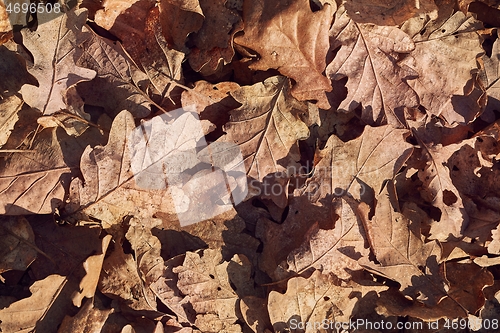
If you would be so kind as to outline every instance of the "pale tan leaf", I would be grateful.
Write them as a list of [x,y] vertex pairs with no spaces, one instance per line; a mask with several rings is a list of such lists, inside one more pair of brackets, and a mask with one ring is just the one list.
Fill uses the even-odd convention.
[[[68,182],[77,169],[82,148],[80,144],[83,139],[90,145],[100,141],[101,135],[95,128],[91,131],[86,131],[83,136],[77,139],[68,137],[64,133],[54,128],[41,131],[36,137],[30,150],[25,152],[21,150],[13,154],[1,162],[0,175],[0,214],[21,215],[28,213],[48,214],[53,212],[56,207],[61,206],[66,190]],[[65,142],[61,146],[61,141]]]
[[[237,321],[239,319],[236,310],[238,306],[239,298],[231,284],[237,282],[239,274],[248,275],[249,263],[245,257],[236,256],[229,262],[224,262],[220,251],[208,249],[202,252],[187,252],[183,265],[173,269],[174,273],[178,274],[178,279],[177,285],[179,289],[189,300],[197,314],[195,325],[204,332],[219,332],[222,330],[227,330],[233,332],[241,332],[241,328]],[[247,284],[249,288],[253,288],[253,281],[249,280],[236,288],[239,290]],[[233,262],[237,264],[239,268],[230,273],[228,268]],[[246,263],[243,265],[238,265],[239,260]]]
[[[292,272],[300,274],[312,268],[320,270],[325,274],[332,273],[338,277],[347,280],[351,277],[351,273],[362,269],[357,261],[361,256],[368,257],[370,251],[365,248],[365,233],[361,219],[357,215],[357,203],[353,200],[347,197],[334,198],[332,204],[332,209],[338,218],[335,222],[335,228],[326,230],[320,229],[317,224],[309,230],[304,243],[288,255],[286,262],[282,263],[278,269],[285,270],[282,274]],[[275,276],[281,276],[277,272]]]
[[[57,16],[38,26],[37,31],[31,31],[27,29],[22,30],[24,44],[34,57],[34,64],[29,67],[29,72],[37,78],[39,86],[24,85],[21,90],[25,102],[33,108],[38,109],[46,116],[67,108],[64,100],[66,90],[80,82],[92,80],[97,73],[90,69],[77,66],[76,62],[82,53],[81,45],[91,37],[89,33],[82,30],[87,18],[86,10],[81,9],[76,11],[70,10],[64,15]],[[78,116],[85,117],[83,113]]]
[[421,0],[417,2],[413,0],[408,0],[389,2],[382,0],[370,0],[366,1],[346,1],[344,5],[346,8],[349,15],[355,22],[362,23],[373,23],[380,26],[396,26],[401,24],[410,18],[419,15],[427,15],[433,18],[437,17],[437,7],[433,0]]
[[467,226],[469,218],[462,201],[462,197],[452,181],[449,168],[447,164],[450,157],[465,144],[468,140],[458,144],[454,144],[446,146],[439,145],[433,146],[427,145],[422,142],[422,146],[427,163],[424,169],[418,171],[418,176],[424,186],[420,193],[423,199],[440,209],[441,213],[440,220],[432,225],[431,232],[431,239],[445,240],[451,235],[458,237],[464,232],[464,227]]
[[[181,265],[184,258],[183,255],[173,258],[165,262],[160,254],[161,250],[161,244],[157,237],[152,234],[152,228],[156,227],[161,224],[161,221],[156,219],[146,219],[138,220],[134,218],[130,222],[130,226],[126,236],[132,245],[137,263],[138,272],[145,288],[150,289],[152,293],[145,293],[146,297],[155,296],[175,313],[180,323],[193,323],[195,316],[189,309],[179,290],[176,285],[177,280],[172,272],[173,266]],[[151,298],[151,303],[155,300]]]
[[316,100],[320,108],[327,109],[331,108],[324,92],[332,90],[329,80],[324,75],[326,64],[326,55],[329,44],[328,33],[335,9],[331,4],[325,4],[321,10],[312,13],[308,0],[301,0],[270,2],[260,0],[256,1],[244,1],[243,18],[245,24],[244,35],[235,37],[235,43],[258,52],[259,59],[251,65],[251,69],[258,70],[277,69],[282,74],[296,81],[291,91],[292,95],[300,101],[309,100]]
[[375,211],[375,215],[370,219],[368,218],[369,208],[364,202],[360,206],[361,214],[371,248],[379,264],[372,263],[366,257],[359,260],[360,264],[369,270],[393,280],[399,283],[404,294],[429,306],[434,306],[440,302],[442,298],[446,297],[446,283],[439,275],[438,263],[441,259],[441,249],[436,241],[423,243],[420,232],[422,213],[414,203],[404,205],[402,213],[395,211],[390,200],[386,189],[377,197],[378,202]]
[[19,118],[18,113],[23,105],[23,101],[17,96],[13,95],[5,99],[0,99],[0,108],[2,111],[0,114],[0,148],[6,143],[10,135],[10,134]]
[[413,88],[420,98],[420,103],[430,114],[444,118],[449,126],[471,122],[481,113],[487,100],[481,83],[477,77],[477,58],[484,52],[481,46],[481,38],[477,31],[482,28],[482,23],[474,19],[472,14],[465,15],[461,12],[453,12],[453,7],[445,3],[440,6],[439,17],[435,20],[426,20],[418,18],[411,19],[401,28],[410,34],[415,44],[415,48],[409,57],[404,60],[404,64],[412,68],[418,75],[417,79],[408,81],[409,85]]
[[[0,3],[0,34],[7,32],[12,30],[10,23],[8,14],[6,10],[6,7],[3,1],[1,2]],[[0,44],[1,46],[1,42]]]
[[66,281],[65,276],[51,275],[43,280],[34,282],[30,288],[31,296],[16,302],[12,304],[7,308],[0,310],[0,328],[3,332],[8,333],[21,332],[26,333],[31,332],[37,329],[39,322],[43,319],[58,296]]
[[287,330],[291,330],[291,332],[304,332],[308,333],[319,332],[325,332],[328,330],[319,331],[317,327],[310,325],[303,330],[297,329],[299,323],[320,323],[325,320],[328,322],[334,322],[338,321],[342,322],[349,321],[350,313],[345,313],[342,311],[352,300],[348,299],[352,288],[340,286],[340,282],[333,276],[324,275],[319,271],[315,271],[309,278],[295,277],[288,280],[287,289],[285,295],[275,291],[270,291],[268,302],[268,308],[271,322],[275,331],[280,332]]
[[350,19],[346,12],[340,8],[336,15],[336,20],[330,31],[330,35],[333,40],[332,48],[341,48],[326,70],[327,76],[334,80],[338,80],[344,77],[348,78],[346,86],[348,90],[347,98],[340,104],[339,109],[351,111],[362,105],[362,119],[370,124],[390,124],[396,127],[404,127],[403,107],[409,108],[418,106],[417,94],[413,91],[407,83],[407,79],[415,77],[417,73],[406,66],[399,63],[402,57],[414,50],[415,44],[407,34],[396,27],[357,23]]
[[99,307],[94,304],[96,301],[94,297],[90,300],[86,301],[78,313],[72,317],[66,316],[63,320],[57,332],[58,333],[72,333],[76,332],[95,333],[99,333],[103,332],[103,327],[108,319],[113,313],[115,309],[102,309],[103,306]]
[[394,129],[390,125],[378,127],[372,127],[366,126],[362,135],[356,139],[348,142],[344,142],[334,135],[330,136],[324,148],[316,153],[315,159],[320,161],[315,165],[314,175],[307,182],[307,188],[303,191],[315,202],[332,194],[338,196],[349,193],[357,199],[369,195],[369,188],[374,189],[375,195],[379,193],[385,180],[392,179],[412,154],[413,146],[405,140],[410,131],[402,129]]
[[239,108],[231,112],[230,121],[224,126],[224,130],[227,134],[217,141],[220,142],[228,142],[237,144],[240,148],[244,159],[248,176],[260,181],[268,174],[276,172],[285,171],[288,166],[296,166],[299,159],[297,141],[307,138],[309,134],[308,128],[296,114],[304,110],[304,106],[290,96],[290,81],[282,76],[275,76],[255,85],[243,87],[231,93],[234,98],[243,105]]
[[484,83],[486,88],[486,92],[488,96],[488,101],[485,109],[485,113],[490,112],[494,110],[500,110],[500,42],[498,38],[494,43],[492,47],[491,55],[489,58],[485,55],[483,56],[484,66]]
[[102,267],[105,255],[109,244],[112,238],[112,235],[106,235],[102,240],[102,254],[93,255],[86,259],[83,264],[86,274],[82,279],[80,283],[80,290],[74,294],[73,299],[73,304],[80,308],[83,298],[93,298],[95,293]]
[[[15,217],[11,217],[0,220],[0,274],[10,270],[18,270],[23,271],[27,269],[32,262],[36,259],[38,250],[35,244],[35,236],[32,229],[27,220],[23,217],[13,218]],[[0,281],[2,278],[0,275]]]
[[144,283],[139,275],[137,264],[131,254],[125,254],[119,243],[117,247],[115,244],[114,250],[104,261],[98,284],[99,290],[105,295],[120,302],[124,306],[143,313],[158,314],[157,309],[157,305],[155,297],[149,289],[144,287]]
[[488,246],[488,253],[495,254],[500,254],[500,225],[495,228],[496,229],[491,230],[491,233],[492,241]]
[[77,89],[78,93],[85,99],[86,104],[103,107],[109,115],[113,117],[123,110],[127,110],[132,113],[134,117],[141,118],[147,116],[151,111],[149,106],[155,103],[149,98],[148,94],[141,90],[141,82],[147,79],[147,75],[140,71],[123,50],[121,44],[115,44],[102,38],[91,32],[91,37],[84,42],[82,46],[84,50],[82,56],[78,59],[77,65],[92,69],[97,72],[97,77],[89,82],[82,82],[78,84]]

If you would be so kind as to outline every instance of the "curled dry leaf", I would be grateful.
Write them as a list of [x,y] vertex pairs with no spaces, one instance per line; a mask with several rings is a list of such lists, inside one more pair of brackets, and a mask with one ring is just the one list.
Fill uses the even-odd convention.
[[415,78],[417,73],[407,66],[400,63],[401,59],[415,49],[415,44],[407,34],[396,27],[357,23],[349,17],[342,7],[337,11],[335,21],[330,31],[333,48],[341,47],[336,56],[326,69],[327,76],[334,80],[338,80],[344,77],[348,78],[347,84],[348,94],[339,106],[341,110],[352,111],[362,104],[362,119],[370,124],[382,124],[387,123],[397,127],[403,127],[404,122],[403,111],[404,107],[412,108],[418,106],[418,96],[407,83],[408,79]]
[[[58,111],[66,109],[65,96],[66,90],[80,82],[92,80],[96,74],[94,70],[76,65],[78,59],[82,53],[82,44],[90,39],[91,35],[82,29],[87,17],[87,11],[83,9],[75,11],[71,10],[65,15],[59,15],[55,13],[40,13],[40,20],[46,23],[40,25],[36,31],[31,31],[27,29],[22,30],[24,43],[29,51],[33,54],[34,63],[28,70],[38,81],[38,86],[27,84],[20,89],[25,102],[45,115],[49,115]],[[86,118],[82,109],[79,116]]]
[[320,11],[312,12],[308,0],[302,0],[270,2],[261,0],[244,1],[243,20],[245,24],[244,35],[235,37],[235,43],[255,51],[259,54],[259,59],[249,67],[255,70],[266,70],[271,68],[279,70],[281,74],[285,75],[296,81],[291,93],[294,97],[301,101],[308,100],[318,100],[318,106],[324,109],[329,109],[330,105],[324,93],[332,89],[329,81],[324,75],[326,64],[326,55],[328,48],[328,31],[330,27],[335,9],[330,3],[324,5]]
[[[332,322],[348,322],[351,314],[343,311],[351,306],[348,305],[354,301],[349,298],[352,288],[341,286],[340,281],[336,277],[322,274],[320,271],[315,271],[309,278],[295,277],[288,280],[287,289],[286,293],[282,294],[276,291],[271,291],[269,295],[268,304],[268,308],[271,322],[275,331],[280,332],[291,329],[299,323],[320,323],[326,320]],[[317,332],[317,328],[310,325],[303,331],[308,333]]]
[[477,59],[484,51],[481,46],[481,38],[478,32],[482,27],[482,23],[474,18],[472,14],[465,15],[461,12],[454,12],[449,3],[440,7],[439,19],[435,20],[425,20],[417,17],[406,22],[401,29],[411,35],[416,47],[409,57],[402,62],[419,74],[417,79],[408,81],[408,83],[419,96],[420,103],[430,114],[442,117],[450,125],[469,123],[479,116],[485,106],[486,98],[482,84],[477,76],[478,70]]
[[330,136],[324,149],[317,151],[315,158],[318,162],[314,168],[314,175],[306,182],[307,186],[304,191],[314,202],[334,195],[338,196],[349,193],[358,200],[369,195],[370,188],[378,195],[385,180],[392,179],[401,168],[412,153],[413,149],[411,144],[405,141],[409,131],[401,129],[396,129],[388,125],[379,127],[366,127],[362,135],[356,139],[348,142],[344,142],[334,135]]
[[235,100],[242,103],[241,107],[231,112],[230,121],[224,126],[224,130],[227,134],[220,138],[218,142],[229,142],[237,144],[240,148],[243,156],[248,176],[260,181],[270,173],[286,171],[289,166],[298,166],[297,162],[299,159],[297,141],[307,138],[309,134],[309,130],[299,117],[298,113],[303,111],[305,106],[300,103],[290,96],[290,84],[289,79],[279,76],[275,76],[255,85],[243,87],[231,93]]

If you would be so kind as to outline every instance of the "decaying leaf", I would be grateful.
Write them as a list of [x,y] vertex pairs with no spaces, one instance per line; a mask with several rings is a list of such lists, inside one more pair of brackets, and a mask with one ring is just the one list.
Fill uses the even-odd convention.
[[330,108],[325,92],[332,90],[329,81],[324,75],[326,64],[326,52],[328,48],[328,32],[332,19],[332,15],[335,10],[331,3],[325,4],[320,11],[312,12],[308,0],[280,1],[271,3],[262,0],[244,1],[243,20],[245,24],[244,35],[235,38],[235,42],[240,45],[256,51],[260,59],[250,67],[259,70],[265,70],[272,68],[279,70],[281,74],[288,76],[297,82],[291,91],[292,95],[300,101],[309,100],[317,100],[319,107],[326,109]]

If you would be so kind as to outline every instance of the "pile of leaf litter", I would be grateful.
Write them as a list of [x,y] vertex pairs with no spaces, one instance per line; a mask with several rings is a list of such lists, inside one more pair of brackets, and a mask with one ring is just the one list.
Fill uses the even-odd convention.
[[[348,332],[380,332],[496,332],[500,321],[500,82],[499,1],[441,0],[358,1],[308,0],[83,0],[64,14],[47,19],[40,13],[25,27],[10,28],[5,4],[0,2],[0,310],[0,332],[327,332],[338,323],[360,322],[385,323],[379,330],[360,325]],[[221,213],[208,201],[212,184],[195,182],[196,174],[183,173],[185,187],[173,191],[171,186],[141,186],[158,175],[131,162],[133,132],[145,124],[158,126],[146,147],[169,143],[172,133],[190,133],[209,144],[237,146],[244,162],[243,181],[227,172],[226,179],[246,188],[244,201]],[[183,213],[206,208],[207,219],[182,227],[175,201],[189,190],[198,189],[196,200],[186,201]],[[166,120],[181,108],[198,117],[197,123]],[[160,165],[171,156],[159,156]],[[326,321],[330,326],[310,326]]]

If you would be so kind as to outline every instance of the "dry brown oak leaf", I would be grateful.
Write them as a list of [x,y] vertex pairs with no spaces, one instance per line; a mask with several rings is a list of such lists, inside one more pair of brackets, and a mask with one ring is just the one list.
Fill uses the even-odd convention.
[[220,138],[217,142],[228,142],[237,144],[241,150],[248,176],[261,181],[266,175],[276,172],[285,172],[288,166],[298,167],[297,163],[300,159],[297,141],[309,137],[309,130],[305,123],[300,119],[299,114],[304,112],[305,106],[290,95],[290,80],[281,76],[275,76],[250,86],[245,86],[231,93],[232,97],[243,105],[237,109],[231,112],[230,121],[224,126],[224,130],[227,134]]
[[332,91],[330,82],[324,75],[327,52],[329,48],[328,30],[332,21],[335,8],[330,4],[325,4],[321,10],[312,13],[309,0],[283,0],[272,2],[262,0],[244,1],[243,20],[245,25],[244,35],[235,37],[235,43],[257,52],[259,56],[258,60],[249,67],[254,70],[267,70],[271,68],[279,70],[281,74],[291,78],[296,82],[292,90],[292,95],[300,101],[309,100],[316,100],[320,108],[327,109],[331,108],[324,92]]
[[[97,74],[94,70],[77,66],[76,62],[83,52],[81,44],[91,38],[91,34],[82,29],[87,19],[87,11],[83,9],[71,10],[64,15],[41,13],[39,19],[47,23],[39,25],[36,31],[25,29],[21,30],[24,46],[33,54],[34,62],[27,70],[38,80],[38,86],[27,84],[20,89],[26,103],[46,115],[52,114],[63,109],[67,109],[66,90],[80,82],[92,80]],[[83,109],[80,114],[84,118]]]
[[202,26],[205,19],[203,12],[198,0],[160,0],[159,5],[161,27],[169,47],[188,54],[189,49],[185,45],[187,37],[190,33],[197,32]]
[[[104,228],[110,228],[116,223],[120,222],[125,215],[132,215],[146,217],[151,217],[159,210],[167,212],[171,212],[174,207],[170,197],[164,189],[152,189],[148,191],[135,183],[142,177],[151,178],[150,170],[151,164],[146,163],[144,167],[136,172],[132,172],[131,159],[131,153],[129,149],[133,131],[136,127],[132,115],[127,111],[122,111],[114,119],[106,146],[87,147],[82,155],[80,166],[84,179],[75,178],[70,185],[69,203],[65,206],[65,213],[70,218],[76,220],[86,220],[91,217],[101,220]],[[189,131],[189,129],[180,125],[172,127],[180,131]],[[179,142],[180,146],[186,142]]]
[[426,14],[432,17],[437,16],[437,7],[434,0],[422,0],[418,1],[410,0],[391,1],[391,2],[384,0],[365,0],[359,1],[349,0],[344,3],[350,17],[357,23],[372,23],[381,26],[397,26],[409,19],[420,14]]
[[325,274],[332,273],[342,279],[347,280],[351,278],[351,273],[355,271],[364,269],[356,261],[362,256],[368,257],[369,251],[365,246],[365,242],[366,236],[363,225],[357,210],[358,202],[346,196],[339,198],[334,198],[332,202],[332,209],[337,217],[334,229],[320,229],[317,222],[313,225],[306,235],[306,239],[303,244],[288,255],[286,262],[281,263],[275,274],[276,277],[286,277],[286,274],[277,272],[284,269],[289,276],[292,273],[301,274],[312,268],[320,269]]
[[418,177],[422,182],[423,186],[420,192],[422,198],[442,211],[439,221],[432,223],[431,227],[430,238],[442,241],[446,241],[450,235],[457,237],[461,236],[469,221],[469,217],[467,213],[460,193],[453,182],[448,165],[448,162],[451,156],[469,142],[474,146],[475,139],[469,139],[457,144],[445,146],[440,145],[431,146],[421,142],[421,146],[423,149],[423,155],[426,162],[425,168],[418,171]]
[[477,313],[481,308],[484,309],[485,299],[484,291],[485,287],[493,285],[494,281],[492,273],[486,269],[477,265],[470,260],[463,260],[459,262],[455,261],[446,262],[441,264],[442,268],[446,273],[446,278],[449,284],[449,288],[447,291],[449,297],[442,299],[440,303],[432,307],[423,306],[416,302],[412,302],[400,295],[389,294],[390,292],[382,292],[377,303],[377,312],[386,316],[408,316],[421,319],[427,321],[434,321],[443,318],[465,318]]
[[155,104],[144,90],[144,85],[149,82],[148,76],[138,69],[119,43],[114,43],[91,32],[91,37],[82,44],[84,51],[78,60],[77,65],[95,70],[98,76],[89,82],[82,82],[77,85],[77,91],[85,100],[85,104],[103,107],[107,113],[113,118],[122,110],[128,110],[134,117],[141,118],[147,116],[151,112],[150,105]]
[[38,250],[35,241],[35,236],[32,229],[27,220],[23,217],[3,217],[0,221],[0,281],[5,282],[1,274],[7,271],[14,270],[25,271],[36,258]]
[[408,83],[419,96],[420,103],[428,113],[443,118],[449,126],[471,122],[481,113],[486,103],[486,95],[478,76],[478,70],[477,59],[484,51],[481,45],[481,38],[478,31],[483,28],[481,22],[474,19],[472,14],[465,15],[461,12],[453,12],[453,7],[448,4],[442,4],[439,9],[439,17],[435,20],[428,20],[417,18],[410,19],[400,28],[411,36],[415,45],[410,57],[405,58],[402,63],[411,68],[419,74],[417,79],[408,81]]
[[[306,323],[310,324],[323,322],[325,320],[333,322],[348,322],[351,314],[353,305],[357,300],[352,300],[348,298],[353,288],[341,286],[341,282],[336,277],[321,273],[317,269],[309,278],[295,277],[288,281],[286,294],[282,294],[276,291],[271,291],[269,295],[268,304],[268,308],[271,321],[273,327],[276,332],[297,331],[292,328],[298,323]],[[301,332],[320,332],[314,327],[310,326]]]
[[241,17],[237,12],[226,7],[226,0],[200,0],[200,4],[204,14],[206,17],[201,28],[193,34],[192,40],[194,45],[189,54],[189,62],[191,67],[196,71],[200,72],[205,76],[213,74],[224,65],[230,63],[235,53],[233,47],[233,36],[243,28]]
[[414,203],[404,204],[402,213],[394,210],[386,188],[377,198],[378,202],[375,210],[375,214],[370,220],[368,216],[370,209],[364,202],[360,206],[361,214],[371,248],[379,264],[375,264],[365,257],[360,259],[359,263],[367,269],[375,273],[398,282],[401,290],[404,294],[429,306],[436,306],[447,294],[446,282],[440,277],[438,264],[441,259],[441,248],[435,240],[424,244],[421,237],[420,231],[423,212]]
[[50,275],[44,279],[33,283],[30,287],[31,296],[13,303],[8,307],[0,310],[0,330],[3,332],[27,332],[46,329],[52,330],[56,330],[56,325],[47,324],[47,314],[54,305],[62,289],[66,282],[66,277],[58,275]]
[[[232,332],[242,332],[238,320],[242,320],[241,316],[236,310],[239,306],[241,292],[246,296],[250,295],[253,288],[253,280],[251,280],[251,265],[247,258],[241,255],[235,255],[230,262],[223,261],[221,251],[209,249],[202,252],[187,252],[183,265],[174,268],[173,272],[178,274],[178,280],[177,285],[180,291],[184,294],[197,314],[195,324],[203,332],[217,333],[226,330]],[[235,290],[238,290],[238,295]]]
[[155,219],[140,219],[132,218],[130,221],[130,226],[125,236],[130,243],[133,249],[138,273],[145,291],[144,296],[150,304],[156,304],[155,297],[158,299],[177,315],[177,320],[181,323],[194,323],[195,317],[194,311],[190,310],[187,300],[183,300],[182,295],[176,285],[177,280],[175,275],[172,271],[173,265],[177,266],[181,265],[184,259],[184,255],[180,255],[165,262],[161,256],[162,245],[157,237],[152,234],[152,229],[161,225],[161,220]]
[[17,152],[0,162],[0,214],[15,215],[22,215],[30,213],[43,214],[53,213],[55,208],[61,205],[67,189],[67,182],[71,180],[72,174],[76,173],[82,151],[82,143],[89,144],[99,143],[101,135],[96,128],[89,129],[81,137],[75,138],[67,136],[63,131],[54,128],[45,129],[38,133],[33,143],[31,150]]
[[332,42],[332,48],[340,48],[334,59],[328,66],[326,70],[327,76],[333,80],[339,80],[347,76],[348,80],[346,85],[348,92],[347,98],[340,104],[339,109],[348,111],[352,111],[362,104],[362,119],[369,124],[390,124],[396,127],[404,127],[403,107],[409,108],[418,106],[418,97],[412,88],[407,84],[407,80],[416,77],[416,72],[409,68],[409,66],[400,64],[400,59],[414,50],[415,46],[409,35],[396,27],[357,23],[348,16],[345,10],[342,6],[337,12],[335,21],[330,31]]
[[348,192],[357,200],[369,195],[370,188],[374,190],[376,194],[380,191],[385,180],[392,179],[401,168],[412,153],[413,149],[412,145],[404,140],[409,134],[408,130],[394,128],[386,124],[386,126],[374,127],[366,126],[362,135],[354,140],[344,142],[334,135],[330,136],[324,149],[316,151],[315,160],[319,161],[315,166],[314,174],[307,182],[307,187],[302,191],[308,195],[313,203],[333,195],[340,196]]

